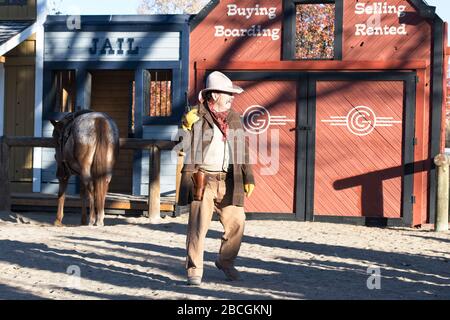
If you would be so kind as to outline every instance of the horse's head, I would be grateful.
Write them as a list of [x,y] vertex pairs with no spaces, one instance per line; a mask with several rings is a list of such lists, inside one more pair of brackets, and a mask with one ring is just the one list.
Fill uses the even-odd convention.
[[51,122],[54,128],[52,136],[56,144],[55,153],[55,159],[59,164],[62,160],[62,139],[64,128],[64,123],[63,121],[59,121],[51,120]]
[[59,141],[62,134],[63,134],[64,124],[62,121],[50,120],[54,128],[53,133],[52,135],[55,140]]

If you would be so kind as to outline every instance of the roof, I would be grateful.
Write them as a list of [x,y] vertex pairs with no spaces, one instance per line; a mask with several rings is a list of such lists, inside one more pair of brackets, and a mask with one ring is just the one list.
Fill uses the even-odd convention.
[[35,21],[10,21],[0,20],[0,45],[1,45],[6,42],[13,37],[19,34],[28,27],[32,25]]
[[[134,25],[156,24],[184,24],[189,21],[190,15],[180,14],[167,14],[163,15],[83,15],[79,16],[81,25],[125,25],[130,24]],[[45,27],[56,25],[66,25],[71,16],[63,15],[47,15],[45,23]]]

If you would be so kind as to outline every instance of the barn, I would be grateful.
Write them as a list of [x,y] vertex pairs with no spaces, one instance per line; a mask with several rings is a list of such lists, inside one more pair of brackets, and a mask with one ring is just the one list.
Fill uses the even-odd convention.
[[359,1],[355,0],[250,0],[246,1],[212,0],[191,22],[190,47],[190,98],[194,100],[207,75],[214,70],[221,70],[246,91],[235,97],[234,108],[242,113],[244,126],[249,133],[256,177],[256,189],[245,205],[246,212],[280,214],[287,214],[301,220],[366,224],[415,226],[434,222],[436,210],[436,170],[431,160],[444,149],[443,123],[445,119],[444,77],[446,73],[444,60],[447,43],[447,25],[435,14],[435,8],[420,0]]
[[[251,147],[256,177],[256,189],[245,205],[246,212],[304,220],[362,224],[415,226],[435,223],[437,179],[433,158],[444,150],[447,59],[447,26],[431,7],[421,0],[358,1],[354,0],[212,0],[197,15],[117,16],[46,16],[44,0],[4,0],[0,7],[0,135],[50,137],[52,129],[50,122],[78,109],[93,109],[110,113],[118,123],[123,137],[174,140],[187,103],[194,104],[208,74],[219,69],[246,91],[235,97],[234,108],[241,113]],[[57,187],[53,149],[34,147],[13,150],[9,170],[12,192],[35,194],[29,198],[22,196],[15,204],[33,206],[46,194],[55,194]],[[123,151],[111,187],[111,192],[139,196],[147,194],[150,160],[146,151]],[[175,196],[177,187],[177,158],[175,152],[163,152],[161,158],[161,195]],[[75,178],[69,186],[70,193],[77,194],[79,187]]]

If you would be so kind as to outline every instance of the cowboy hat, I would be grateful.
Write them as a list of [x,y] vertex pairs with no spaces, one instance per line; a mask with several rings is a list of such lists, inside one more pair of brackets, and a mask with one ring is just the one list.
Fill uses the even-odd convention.
[[204,94],[209,91],[216,91],[230,93],[235,93],[239,94],[243,92],[243,89],[233,84],[231,80],[226,76],[222,72],[214,71],[207,77],[205,89],[201,90],[198,97],[200,102],[204,102]]

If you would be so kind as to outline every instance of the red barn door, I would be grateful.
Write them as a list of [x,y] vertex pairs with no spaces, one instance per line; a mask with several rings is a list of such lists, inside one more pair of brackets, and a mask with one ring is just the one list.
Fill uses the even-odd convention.
[[265,80],[263,81],[233,81],[245,90],[242,94],[236,96],[232,107],[243,115],[244,126],[248,133],[256,137],[257,143],[250,143],[250,151],[254,160],[254,171],[256,182],[256,189],[250,198],[246,199],[245,208],[246,212],[285,213],[294,213],[295,167],[295,150],[296,142],[295,131],[289,131],[296,126],[297,81],[279,81]]
[[405,197],[404,188],[405,184],[404,145],[409,142],[412,147],[412,141],[405,141],[405,127],[408,132],[414,131],[405,121],[406,117],[405,99],[406,85],[404,81],[337,81],[316,81],[315,124],[316,128],[315,145],[315,167],[313,204],[315,216],[379,217],[386,218],[402,218],[403,201],[411,201]]

